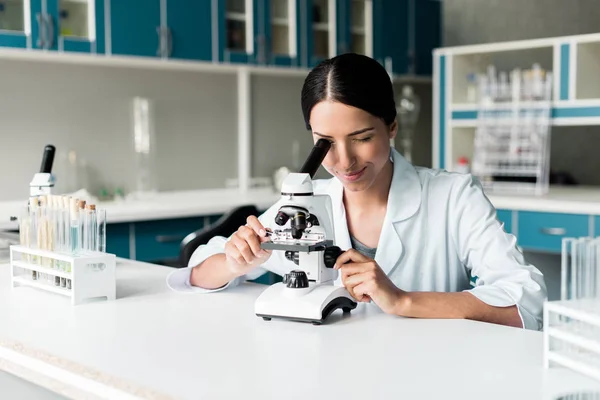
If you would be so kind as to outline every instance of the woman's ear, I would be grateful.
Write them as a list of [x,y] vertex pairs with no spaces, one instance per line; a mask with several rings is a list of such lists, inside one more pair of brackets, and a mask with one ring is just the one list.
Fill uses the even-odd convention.
[[395,139],[396,135],[397,137],[398,123],[396,119],[394,119],[394,121],[390,124],[389,129],[389,139]]

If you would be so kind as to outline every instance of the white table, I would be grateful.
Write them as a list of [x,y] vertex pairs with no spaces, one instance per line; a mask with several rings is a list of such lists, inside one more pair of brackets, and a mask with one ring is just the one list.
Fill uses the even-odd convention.
[[330,324],[320,326],[284,321],[264,321],[253,314],[253,301],[265,286],[249,284],[212,294],[182,294],[171,292],[164,283],[169,268],[123,260],[118,266],[118,301],[99,302],[72,307],[66,298],[28,288],[10,288],[8,265],[0,266],[0,366],[40,385],[77,399],[83,389],[112,398],[128,393],[142,397],[194,399],[238,398],[251,399],[277,398],[330,399],[414,398],[433,399],[555,399],[559,394],[576,390],[600,390],[600,383],[563,369],[544,370],[542,366],[542,333],[470,321],[405,319],[380,313],[375,307],[362,305],[347,318],[337,311]]

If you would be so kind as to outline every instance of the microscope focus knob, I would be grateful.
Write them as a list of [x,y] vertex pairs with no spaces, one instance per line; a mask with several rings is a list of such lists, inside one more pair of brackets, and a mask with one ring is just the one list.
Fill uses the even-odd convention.
[[309,284],[307,276],[305,272],[300,270],[293,270],[288,274],[286,274],[284,278],[284,282],[288,288],[305,288],[309,287]]
[[340,248],[336,246],[331,246],[333,247],[327,247],[324,252],[324,263],[327,268],[333,268],[337,259],[343,252]]

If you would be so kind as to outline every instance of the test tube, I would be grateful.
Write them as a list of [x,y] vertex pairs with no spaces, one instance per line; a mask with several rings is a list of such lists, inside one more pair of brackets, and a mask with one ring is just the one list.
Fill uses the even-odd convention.
[[[63,206],[62,213],[63,217],[62,221],[63,231],[63,251],[68,254],[72,253],[71,252],[71,198],[67,196],[63,196]],[[61,270],[66,273],[69,263],[65,261],[62,264]],[[62,277],[60,279],[60,286],[66,289],[66,278]]]
[[96,239],[97,243],[96,244],[96,251],[102,252],[106,252],[106,209],[97,209],[96,212],[96,224],[97,228]]
[[[79,210],[80,203],[78,199],[74,198],[70,198],[70,232],[69,236],[70,244],[70,251],[72,255],[77,255],[80,251],[80,245],[81,241],[80,237],[81,233],[80,229]],[[66,288],[71,290],[71,279],[67,278],[66,281]],[[67,265],[67,273],[71,273],[71,265],[69,262]]]
[[[39,201],[37,197],[30,198],[30,248],[34,249],[38,248],[38,234],[37,236],[38,228],[37,224],[38,222],[38,201]],[[30,261],[33,265],[38,263],[38,257],[35,255],[31,255]],[[32,280],[38,280],[38,275],[37,271],[31,271]]]
[[[30,209],[29,205],[22,207],[20,214],[19,223],[19,242],[21,246],[28,248],[30,247],[30,226],[31,222],[30,213]],[[30,262],[30,258],[28,254],[22,254],[21,256],[23,261]],[[19,275],[23,274],[23,269],[17,269]]]

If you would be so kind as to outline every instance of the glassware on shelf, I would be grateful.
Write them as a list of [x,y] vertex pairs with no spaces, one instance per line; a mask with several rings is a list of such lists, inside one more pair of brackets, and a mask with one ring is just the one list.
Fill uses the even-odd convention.
[[405,85],[402,89],[401,94],[396,102],[399,126],[398,131],[398,136],[402,148],[402,152],[407,161],[412,163],[412,148],[414,133],[419,116],[420,110],[420,98],[414,92],[413,88],[409,85]]

